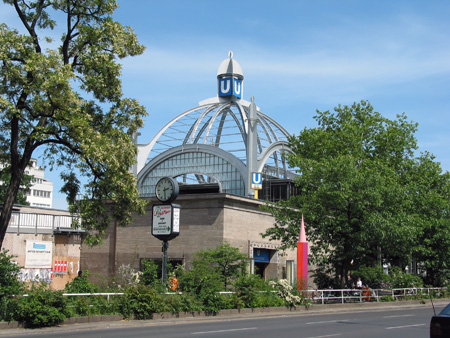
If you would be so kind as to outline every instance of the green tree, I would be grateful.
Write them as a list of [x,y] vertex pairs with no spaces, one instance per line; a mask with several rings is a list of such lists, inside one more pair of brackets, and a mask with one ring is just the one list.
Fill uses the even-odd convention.
[[439,163],[434,161],[434,156],[428,153],[420,155],[417,162],[409,168],[410,182],[409,187],[412,210],[410,211],[415,217],[415,223],[419,225],[420,231],[418,238],[418,244],[413,249],[413,258],[419,263],[419,267],[424,269],[426,272],[425,282],[430,285],[439,286],[443,286],[450,283],[450,213],[450,173],[447,172],[443,173]]
[[[26,199],[33,179],[32,176],[25,174],[22,178],[16,199],[13,204],[26,205],[30,205]],[[10,182],[11,178],[11,167],[7,165],[0,168],[0,201],[4,201],[8,192],[8,186],[5,182]],[[0,153],[0,163],[8,163],[8,159],[3,159]]]
[[344,286],[350,269],[357,269],[360,265],[374,266],[381,256],[386,263],[403,266],[411,260],[421,229],[415,209],[418,202],[411,191],[415,178],[412,174],[419,162],[414,156],[417,146],[414,134],[418,124],[409,122],[404,114],[392,120],[382,117],[368,102],[362,101],[351,106],[337,106],[334,111],[318,112],[315,118],[318,123],[316,128],[306,128],[297,136],[291,136],[290,141],[293,153],[287,156],[291,166],[299,168],[296,183],[300,191],[300,195],[266,208],[275,215],[277,223],[263,234],[272,239],[281,240],[285,248],[295,247],[299,231],[301,214],[305,214],[307,236],[312,243],[312,261],[324,268],[331,266],[336,276],[341,276],[340,283]]
[[[112,202],[112,216],[122,225],[130,223],[132,211],[143,212],[144,202],[139,200],[135,178],[129,171],[135,160],[136,148],[132,141],[133,134],[143,125],[142,117],[146,115],[145,109],[135,100],[123,97],[120,78],[121,70],[119,59],[140,54],[144,51],[131,28],[123,26],[112,19],[112,13],[118,6],[115,0],[2,0],[6,4],[13,6],[23,27],[21,32],[4,24],[0,24],[0,152],[10,168],[11,173],[0,216],[0,245],[3,241],[13,206],[26,168],[33,154],[38,148],[43,149],[44,158],[49,167],[64,166],[65,170],[61,176],[66,183],[62,190],[68,194],[70,210],[81,214],[84,228],[98,230],[92,240],[100,239],[102,233],[110,222],[105,204],[106,199]],[[60,43],[50,37],[59,22],[58,30],[62,31]],[[81,193],[85,198],[74,199]]]
[[226,288],[230,285],[231,281],[235,279],[245,272],[248,263],[246,262],[247,256],[244,254],[240,253],[238,248],[233,247],[228,243],[224,243],[213,249],[209,249],[201,250],[196,253],[197,259],[202,261],[209,265],[223,278],[223,282]]
[[223,291],[243,274],[247,265],[246,260],[246,255],[239,253],[238,249],[230,246],[227,242],[215,248],[200,250],[195,253],[192,268],[178,276],[180,290],[191,294],[201,301],[205,311],[216,312],[223,308],[224,304],[224,299],[218,292]]

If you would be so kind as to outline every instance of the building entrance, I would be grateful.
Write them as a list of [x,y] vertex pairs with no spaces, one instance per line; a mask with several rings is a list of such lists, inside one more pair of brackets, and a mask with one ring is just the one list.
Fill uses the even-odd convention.
[[255,269],[255,273],[265,279],[266,275],[266,269],[269,265],[270,261],[271,253],[269,249],[264,249],[254,248],[253,251],[254,263]]

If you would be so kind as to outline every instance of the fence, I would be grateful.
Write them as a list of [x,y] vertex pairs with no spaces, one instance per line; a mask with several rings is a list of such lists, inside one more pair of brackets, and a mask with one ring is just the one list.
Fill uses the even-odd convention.
[[17,234],[21,233],[43,233],[52,232],[56,230],[65,230],[74,229],[73,224],[77,225],[76,229],[80,230],[81,222],[78,216],[64,215],[57,215],[33,213],[13,212],[11,218],[8,228],[9,231],[17,231]]
[[[314,290],[308,290],[304,291],[313,302],[322,304],[335,303],[340,303],[374,301],[379,302],[382,298],[387,296],[393,299],[412,298],[420,296],[435,297],[439,297],[447,292],[447,288],[407,288],[385,289],[376,289],[364,288],[362,289],[336,289]],[[110,296],[123,296],[125,293],[78,293],[70,294],[64,293],[63,296],[106,296],[109,302]],[[218,292],[221,294],[233,294],[232,290],[225,292]],[[165,293],[168,294],[178,294],[176,293]]]
[[334,303],[359,302],[370,301],[378,302],[384,297],[391,297],[391,299],[412,298],[421,296],[434,297],[440,297],[442,293],[447,292],[447,288],[407,288],[385,289],[379,289],[364,288],[360,289],[336,289],[314,290],[309,290],[305,291],[314,302],[323,304]]

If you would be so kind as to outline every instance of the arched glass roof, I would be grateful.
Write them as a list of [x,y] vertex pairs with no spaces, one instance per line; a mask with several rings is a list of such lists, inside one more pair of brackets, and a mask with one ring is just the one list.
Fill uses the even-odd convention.
[[[247,167],[249,161],[248,146],[252,131],[249,132],[250,108],[250,102],[231,96],[211,99],[201,102],[199,106],[186,111],[173,119],[162,128],[148,144],[138,146],[138,158],[137,171],[139,189],[141,196],[154,196],[154,187],[158,179],[164,176],[170,176],[175,177],[184,184],[219,183],[220,191],[245,196],[249,195],[249,176]],[[288,167],[283,155],[284,151],[290,151],[287,141],[289,135],[285,129],[274,120],[257,109],[256,114],[256,152],[257,162],[252,168],[263,173],[264,177],[283,178],[293,178],[294,174]],[[220,69],[231,69],[226,67],[225,61],[220,65],[218,77],[222,79],[226,76],[233,77],[233,74],[220,74]],[[243,79],[242,71],[238,63],[230,58],[234,69],[239,69],[239,78]]]

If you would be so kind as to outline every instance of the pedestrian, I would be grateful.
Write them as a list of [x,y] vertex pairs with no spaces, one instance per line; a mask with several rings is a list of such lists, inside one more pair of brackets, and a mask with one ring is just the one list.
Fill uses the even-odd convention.
[[360,277],[359,277],[357,281],[356,287],[360,289],[363,287],[362,281]]

